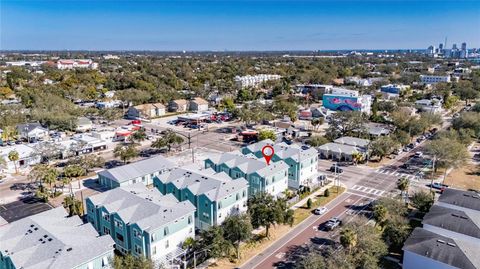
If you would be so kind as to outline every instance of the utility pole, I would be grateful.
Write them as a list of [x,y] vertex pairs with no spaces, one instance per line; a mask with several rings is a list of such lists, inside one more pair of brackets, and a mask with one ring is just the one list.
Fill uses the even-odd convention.
[[430,192],[432,191],[433,183],[434,174],[435,168],[436,156],[434,156],[432,163],[432,170],[431,181],[430,188]]

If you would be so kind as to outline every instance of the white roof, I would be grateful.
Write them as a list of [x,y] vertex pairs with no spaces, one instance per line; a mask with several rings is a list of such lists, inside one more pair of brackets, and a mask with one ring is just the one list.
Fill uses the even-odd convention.
[[351,154],[359,152],[363,152],[360,149],[354,146],[347,145],[343,144],[333,143],[326,143],[318,148],[319,150],[323,150],[341,154],[342,153],[351,155]]
[[22,144],[15,145],[4,147],[0,147],[0,156],[8,156],[8,154],[12,151],[17,151],[19,154],[20,159],[28,157],[35,153],[34,147],[33,149],[32,147]]
[[171,169],[176,165],[165,157],[161,156],[154,157],[136,162],[122,166],[106,170],[100,171],[98,174],[120,183],[136,178],[147,175],[157,172]]
[[173,194],[163,195],[156,189],[149,189],[141,183],[137,183],[130,186],[120,187],[88,198],[95,206],[103,206],[111,213],[116,212],[122,219],[126,223],[136,223],[143,230],[148,230],[152,231],[166,224],[191,214],[195,211],[195,207],[188,201],[179,202]]
[[74,268],[98,257],[113,252],[114,240],[109,236],[98,236],[98,234],[91,224],[84,224],[82,220],[77,216],[69,217],[64,208],[60,207],[43,212],[11,223],[0,227],[0,245],[2,254],[10,257],[16,268],[33,269],[41,268],[44,269],[57,269]]

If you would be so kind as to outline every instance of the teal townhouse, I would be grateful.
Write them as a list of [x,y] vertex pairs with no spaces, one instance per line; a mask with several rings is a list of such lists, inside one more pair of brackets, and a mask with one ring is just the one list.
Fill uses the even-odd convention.
[[274,154],[271,159],[273,162],[284,161],[289,166],[288,173],[288,180],[289,178],[288,186],[291,188],[298,189],[302,186],[310,186],[318,183],[318,151],[314,148],[303,149],[296,144],[288,145],[284,142],[275,144],[272,140],[264,140],[253,144],[249,145],[241,149],[242,154],[247,155],[253,154],[255,157],[263,160],[262,149],[264,146],[269,145],[274,148]]
[[288,171],[289,167],[284,161],[271,162],[269,166],[264,160],[260,160],[254,157],[242,155],[240,152],[229,152],[221,155],[205,159],[204,164],[206,169],[211,168],[218,172],[224,172],[230,176],[233,179],[243,178],[247,180],[249,184],[248,196],[253,196],[258,193],[265,192],[277,197],[283,195],[283,193],[288,187]]
[[121,187],[87,198],[86,204],[87,212],[87,219],[101,235],[110,235],[115,242],[116,249],[125,254],[129,253],[135,256],[143,256],[152,260],[157,264],[168,265],[168,262],[176,259],[185,254],[181,247],[186,238],[195,238],[194,216],[195,208],[189,201],[180,202],[172,195],[162,195],[157,189],[149,189],[140,182],[132,185]]
[[126,186],[140,182],[147,186],[153,184],[153,178],[175,167],[175,164],[169,160],[161,156],[158,156],[114,168],[98,172],[98,181],[101,185],[111,189],[122,186]]
[[222,224],[226,217],[232,214],[239,214],[247,211],[248,188],[248,182],[244,179],[239,179],[233,180],[225,173],[218,173],[211,169],[202,169],[192,166],[176,169],[158,176],[154,180],[154,186],[164,194],[173,194],[179,201],[189,201],[196,207],[195,218],[195,226],[199,229],[205,229],[211,226]]
[[114,253],[114,241],[108,236],[100,236],[89,223],[85,223],[77,216],[68,217],[68,214],[62,206],[35,215],[18,220],[0,227],[0,269],[92,269],[113,268],[112,264]]

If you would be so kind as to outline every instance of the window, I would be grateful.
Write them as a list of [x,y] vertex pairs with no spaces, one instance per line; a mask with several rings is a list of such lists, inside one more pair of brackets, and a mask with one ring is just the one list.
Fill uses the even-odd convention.
[[152,250],[152,254],[155,255],[156,253],[156,246],[153,246]]
[[221,218],[222,214],[220,213],[219,212],[218,218]]
[[169,241],[167,240],[166,239],[165,248],[168,248],[169,246]]
[[238,192],[236,195],[236,200],[238,201],[240,197],[240,194]]
[[140,239],[142,236],[142,235],[141,231],[137,230],[138,229],[133,229],[133,233],[134,237],[135,237]]
[[246,191],[244,189],[243,193],[243,197],[247,196],[246,195]]
[[188,216],[188,224],[191,224],[192,222],[192,217],[190,216]]
[[104,212],[102,212],[102,216],[105,221],[110,222],[110,217],[108,213]]
[[168,235],[169,234],[169,230],[168,227],[165,227],[164,230],[164,236]]
[[122,235],[118,233],[116,233],[116,237],[119,241],[123,242],[124,240],[124,239],[123,235]]
[[153,243],[156,239],[156,234],[155,233],[151,235],[151,240]]
[[120,229],[124,228],[123,227],[123,225],[121,221],[115,219],[114,222],[116,227]]
[[142,253],[141,247],[139,245],[135,244],[134,247],[135,253],[140,254]]
[[133,179],[132,182],[134,185],[136,183],[136,179]]
[[218,204],[218,209],[222,208],[222,203],[220,201]]
[[102,267],[108,267],[109,265],[108,258],[109,257],[105,256],[103,257],[102,258]]
[[203,217],[205,218],[209,218],[209,214],[205,212],[203,212]]
[[103,234],[107,234],[106,235],[110,234],[110,229],[106,227],[103,227]]
[[209,205],[208,201],[205,201],[205,207],[208,207]]

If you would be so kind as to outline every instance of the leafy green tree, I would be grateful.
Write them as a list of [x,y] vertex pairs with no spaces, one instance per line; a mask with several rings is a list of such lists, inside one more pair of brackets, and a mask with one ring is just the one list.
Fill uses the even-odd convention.
[[308,144],[313,147],[318,147],[329,142],[330,141],[326,138],[322,136],[312,136],[307,140],[307,144]]
[[223,98],[220,104],[220,107],[228,112],[233,113],[236,107],[233,99],[229,97]]
[[416,208],[420,211],[426,213],[430,208],[433,204],[434,200],[434,195],[433,193],[429,193],[425,191],[419,191],[415,193],[414,193],[412,197],[410,199],[411,205]]
[[225,240],[224,235],[224,230],[219,226],[213,226],[209,228],[201,231],[199,236],[198,247],[201,249],[208,249],[208,253],[211,257],[216,258],[224,257],[229,251],[231,245]]
[[408,219],[404,217],[396,215],[391,215],[386,221],[382,236],[387,244],[393,249],[397,250],[397,251],[401,249],[405,241],[411,232],[411,228],[409,224]]
[[76,178],[87,175],[86,174],[86,170],[82,167],[78,165],[69,165],[65,167],[63,172],[66,177],[75,178]]
[[179,145],[183,143],[184,141],[183,137],[180,136],[176,134],[172,131],[171,130],[167,130],[167,131],[164,135],[153,142],[151,146],[154,148],[158,148],[160,149],[166,147],[167,147],[169,152],[171,149],[172,145]]
[[136,257],[130,254],[125,255],[127,256],[123,256],[115,255],[112,263],[114,269],[153,269],[155,268],[153,262],[149,259],[148,259],[143,256]]
[[260,130],[258,134],[258,138],[260,141],[268,139],[274,141],[276,141],[276,135],[274,131],[272,130],[262,129],[264,130]]
[[141,128],[133,133],[130,137],[130,139],[133,143],[137,142],[141,142],[145,140],[146,140],[147,136],[146,132],[144,128]]
[[393,133],[392,138],[394,141],[400,145],[404,146],[410,143],[411,139],[410,141],[411,138],[407,132],[398,129]]
[[309,198],[307,201],[307,208],[310,209],[311,209],[312,205],[312,200]]
[[474,135],[476,138],[480,138],[480,113],[478,112],[462,112],[459,117],[453,119],[452,124],[453,128],[457,130],[462,129],[470,129],[473,131]]
[[285,200],[281,199],[274,199],[272,195],[267,193],[261,192],[254,196],[249,199],[248,204],[249,205],[248,210],[253,228],[265,227],[266,231],[265,236],[268,237],[269,235],[269,229],[271,225],[277,224],[291,224],[293,221],[293,217],[289,211]]
[[224,231],[224,237],[229,243],[233,245],[236,251],[236,256],[238,260],[240,257],[240,243],[249,239],[252,235],[252,226],[249,219],[248,215],[232,215],[227,217],[222,224],[222,227]]
[[297,267],[295,268],[302,269],[322,269],[327,268],[326,265],[325,258],[319,253],[313,252],[309,252],[306,256],[301,259]]
[[19,153],[15,150],[13,150],[8,153],[8,159],[14,163],[15,171],[15,173],[19,173],[18,172],[17,162],[19,161]]
[[427,143],[425,148],[426,152],[435,158],[435,170],[440,167],[445,168],[445,174],[448,167],[458,167],[466,163],[466,162],[469,157],[468,152],[465,146],[461,143],[457,141],[453,140],[453,141],[445,137],[441,137],[441,138],[433,140]]
[[332,115],[331,118],[328,129],[326,131],[326,136],[329,140],[333,140],[338,138],[342,136],[364,136],[368,133],[365,127],[367,122],[366,118],[358,111],[341,111]]
[[138,151],[135,147],[134,144],[124,145],[119,144],[119,145],[116,146],[113,152],[115,157],[119,158],[126,164],[128,160],[132,159],[138,156]]
[[372,142],[371,143],[369,147],[371,151],[370,156],[378,156],[380,159],[380,161],[386,156],[390,154],[393,150],[395,148],[396,142],[391,138],[387,136],[384,136],[380,137],[376,140]]
[[465,80],[461,80],[455,85],[454,90],[455,94],[459,96],[461,100],[464,100],[466,105],[468,105],[468,101],[471,99],[476,99],[479,95],[479,91],[475,90],[473,86],[472,82]]
[[342,229],[340,233],[340,242],[343,247],[347,249],[350,253],[353,247],[354,248],[357,244],[358,240],[357,235],[352,229],[346,228],[344,229]]
[[317,131],[319,126],[321,126],[324,122],[324,118],[315,118],[311,120],[311,124],[314,128],[315,131]]

